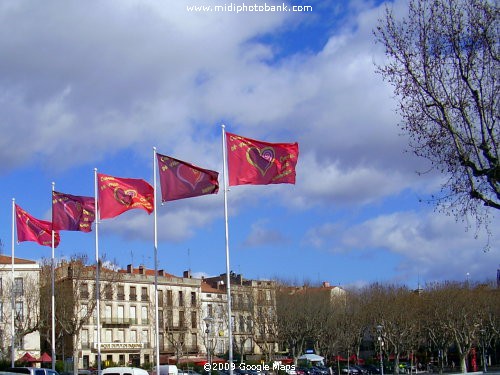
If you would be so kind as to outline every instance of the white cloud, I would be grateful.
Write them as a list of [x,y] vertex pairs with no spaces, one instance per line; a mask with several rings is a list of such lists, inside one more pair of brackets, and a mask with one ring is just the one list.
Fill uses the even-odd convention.
[[[490,240],[491,247],[488,252],[482,251],[488,240],[484,231],[479,234],[477,239],[469,232],[464,229],[463,223],[457,223],[451,217],[431,212],[406,211],[377,216],[355,225],[348,225],[336,223],[327,223],[310,229],[304,241],[305,244],[337,253],[359,252],[372,253],[375,257],[377,252],[388,251],[401,259],[394,278],[412,275],[420,275],[422,280],[427,281],[461,279],[468,271],[476,279],[493,278],[497,265],[496,261],[500,255],[500,249],[494,236]],[[494,220],[491,227],[498,227],[500,221]]]

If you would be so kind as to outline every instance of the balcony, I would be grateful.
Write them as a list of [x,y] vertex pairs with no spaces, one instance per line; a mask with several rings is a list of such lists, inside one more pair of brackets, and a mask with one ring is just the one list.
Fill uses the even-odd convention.
[[130,294],[129,297],[129,301],[137,301],[137,295],[135,294]]
[[132,324],[136,324],[138,319],[128,318],[107,317],[103,317],[105,318],[102,318],[102,324],[108,326],[128,326]]

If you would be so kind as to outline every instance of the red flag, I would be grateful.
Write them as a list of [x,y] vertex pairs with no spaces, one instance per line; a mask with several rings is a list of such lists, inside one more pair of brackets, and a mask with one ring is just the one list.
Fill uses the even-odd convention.
[[[32,241],[44,246],[52,246],[52,223],[47,221],[40,220],[33,217],[16,204],[15,206],[17,233],[18,242]],[[58,247],[60,240],[59,234],[56,230],[54,237],[54,247]]]
[[53,190],[52,211],[52,222],[54,230],[65,230],[74,231],[91,232],[91,225],[95,218],[95,200],[93,197],[75,196],[54,191]]
[[259,141],[243,137],[230,133],[226,133],[226,138],[228,157],[229,186],[248,184],[263,185],[271,184],[288,183],[295,184],[295,180],[296,174],[295,169],[299,154],[298,143],[271,143]]
[[218,179],[218,172],[201,168],[197,166],[163,155],[157,153],[161,189],[162,193],[162,202],[171,201],[186,198],[209,194],[216,194],[219,188]]
[[152,186],[142,179],[124,178],[114,177],[102,174],[98,174],[98,199],[100,218],[102,219],[115,217],[126,211],[133,209],[142,209],[151,214],[154,209],[154,190]]

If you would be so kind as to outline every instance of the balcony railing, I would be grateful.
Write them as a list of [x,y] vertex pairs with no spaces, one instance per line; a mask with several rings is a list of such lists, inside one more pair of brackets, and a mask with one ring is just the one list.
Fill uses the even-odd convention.
[[126,325],[135,324],[137,323],[137,319],[133,318],[126,318],[108,317],[104,317],[102,320],[102,324],[113,325]]

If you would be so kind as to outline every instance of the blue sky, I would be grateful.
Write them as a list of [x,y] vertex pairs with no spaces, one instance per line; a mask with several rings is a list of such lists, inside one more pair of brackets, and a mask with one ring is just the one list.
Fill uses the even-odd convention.
[[[453,280],[494,278],[499,265],[498,216],[492,218],[491,250],[482,252],[487,237],[453,218],[434,211],[433,206],[419,201],[439,191],[442,176],[427,172],[429,165],[406,151],[407,140],[397,125],[396,104],[390,87],[375,73],[374,62],[384,62],[383,50],[373,42],[372,31],[386,4],[379,1],[292,1],[291,5],[311,5],[312,12],[188,12],[189,5],[226,5],[231,2],[200,0],[43,1],[22,1],[3,1],[0,7],[0,52],[0,159],[0,233],[4,254],[11,254],[11,198],[32,215],[46,220],[50,217],[51,181],[61,193],[94,196],[94,170],[118,177],[142,178],[152,183],[152,150],[213,170],[222,172],[221,123],[232,133],[269,142],[298,142],[300,149],[296,185],[233,186],[228,194],[231,269],[249,278],[278,278],[299,283],[327,281],[338,286],[364,285],[373,281],[405,283],[411,287],[428,282]],[[225,272],[223,193],[216,195],[186,199],[159,206],[159,268],[177,275],[190,268],[194,275],[213,276]],[[129,263],[153,268],[153,218],[142,211],[130,212],[100,224],[100,254],[124,268]],[[55,255],[60,257],[84,253],[94,260],[94,234],[64,231]],[[26,242],[15,246],[15,256],[31,259],[50,257],[50,249]],[[403,13],[405,0],[390,4]]]

